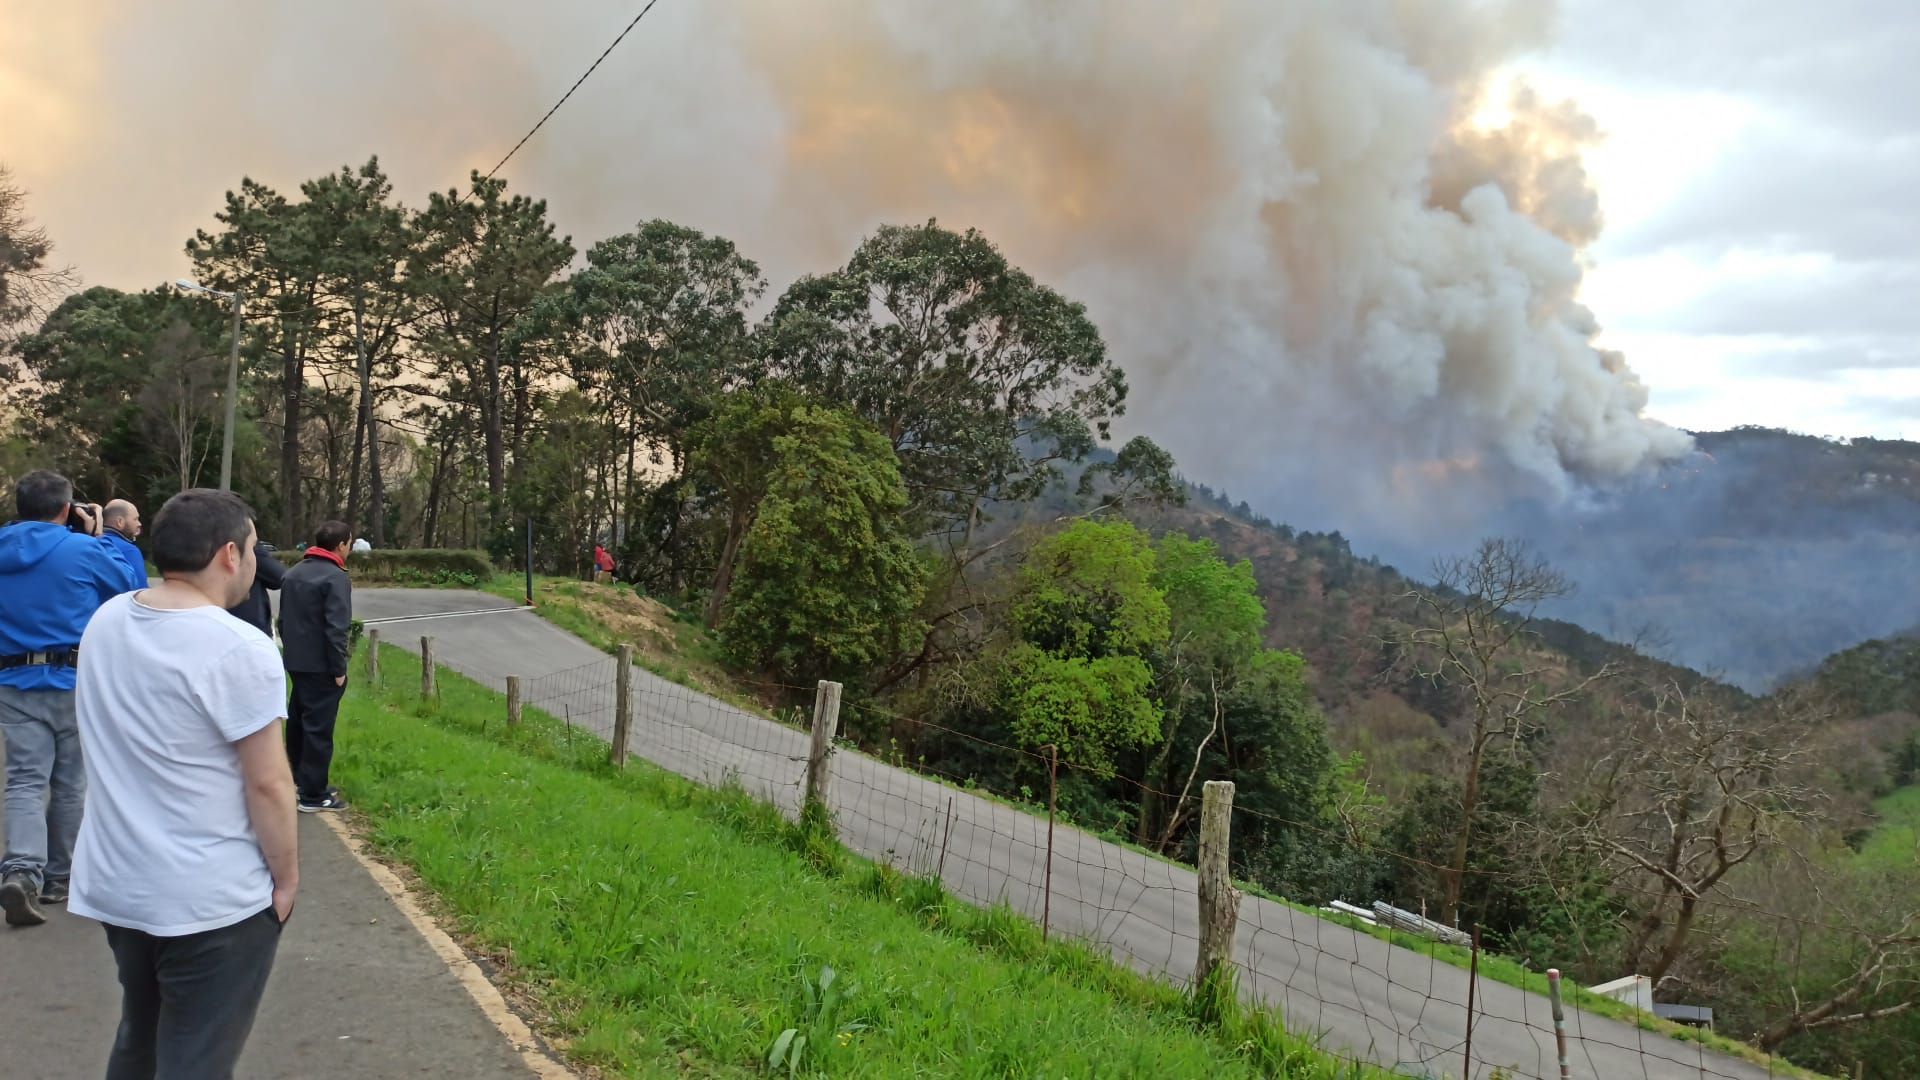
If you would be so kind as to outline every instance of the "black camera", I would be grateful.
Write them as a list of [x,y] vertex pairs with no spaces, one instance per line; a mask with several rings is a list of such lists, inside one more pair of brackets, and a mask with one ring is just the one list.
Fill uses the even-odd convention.
[[93,533],[93,529],[81,516],[82,510],[95,523],[99,523],[103,515],[103,510],[100,504],[80,502],[76,501],[72,504],[67,523],[70,530],[84,534]]

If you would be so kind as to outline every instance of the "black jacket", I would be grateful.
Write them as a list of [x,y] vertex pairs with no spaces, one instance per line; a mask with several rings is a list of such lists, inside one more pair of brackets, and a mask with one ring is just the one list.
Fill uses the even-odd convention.
[[271,545],[262,543],[256,546],[257,571],[248,598],[227,611],[238,618],[254,626],[271,637],[273,633],[270,602],[266,590],[280,590],[287,569],[275,554]]
[[285,572],[281,585],[279,626],[286,670],[291,673],[312,673],[340,677],[348,674],[351,587],[347,572],[332,560],[313,554]]

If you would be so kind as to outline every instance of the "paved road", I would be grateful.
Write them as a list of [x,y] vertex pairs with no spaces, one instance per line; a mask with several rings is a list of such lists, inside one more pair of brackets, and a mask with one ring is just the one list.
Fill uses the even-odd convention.
[[[295,914],[286,929],[256,1025],[238,1070],[239,1076],[277,1080],[339,1080],[350,1077],[524,1078],[530,1075],[520,1058],[330,829],[308,814],[300,819],[302,887]],[[119,991],[104,934],[98,924],[52,906],[46,925],[0,929],[0,1072],[23,1080],[101,1076],[119,1015]]]
[[[1319,1032],[1327,1048],[1401,1067],[1411,1075],[1461,1077],[1467,1036],[1465,971],[1277,904],[1250,897],[1243,902],[1236,946],[1245,988],[1282,1007],[1291,1028]],[[1043,911],[1046,821],[850,751],[836,756],[831,799],[842,835],[853,849],[919,872],[938,871],[952,892],[980,904],[1004,901],[1038,920]],[[525,610],[506,609],[485,593],[364,589],[356,592],[357,615],[370,620],[486,608],[492,613],[378,623],[386,640],[417,650],[421,634],[434,635],[439,662],[498,689],[508,674],[522,675],[525,699],[606,738],[612,728],[614,660]],[[1056,930],[1105,944],[1120,959],[1143,971],[1183,979],[1191,973],[1196,943],[1195,885],[1192,872],[1063,827],[1056,832],[1049,917]],[[807,736],[636,670],[631,750],[682,775],[714,783],[730,778],[791,810],[798,801]],[[1769,1070],[1576,1010],[1568,1015],[1574,1076],[1588,1080],[1727,1078],[1761,1080]],[[1559,1077],[1546,999],[1483,979],[1476,992],[1471,1076]]]

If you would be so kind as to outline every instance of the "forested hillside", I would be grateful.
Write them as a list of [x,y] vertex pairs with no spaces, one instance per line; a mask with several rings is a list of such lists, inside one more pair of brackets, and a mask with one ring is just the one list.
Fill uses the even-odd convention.
[[1920,471],[1920,443],[1872,439],[1830,440],[1770,429],[1744,428],[1697,434],[1698,453],[1645,479],[1593,495],[1578,508],[1534,508],[1501,524],[1501,529],[1530,538],[1582,587],[1553,610],[1583,625],[1623,636],[1655,630],[1661,655],[1759,692],[1807,671],[1831,653],[1920,623]]

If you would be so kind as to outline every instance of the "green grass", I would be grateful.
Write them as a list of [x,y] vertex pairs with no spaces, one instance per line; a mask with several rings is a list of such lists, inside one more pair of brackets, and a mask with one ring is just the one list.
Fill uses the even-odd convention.
[[[1597,994],[1571,981],[1562,979],[1562,994],[1565,1004],[1589,1013],[1635,1025],[1641,1030],[1699,1044],[1716,1051],[1770,1068],[1770,1075],[1801,1080],[1829,1080],[1826,1076],[1771,1055],[1752,1045],[1712,1031],[1667,1021],[1625,1002]],[[1367,923],[1342,913],[1322,911],[1270,894],[1253,885],[1244,888],[1289,906],[1466,970],[1473,964],[1470,949]],[[1504,955],[1482,951],[1478,963],[1479,976],[1545,996],[1550,992],[1548,976]]]
[[[1777,1075],[1802,1080],[1822,1080],[1821,1075],[1768,1055],[1749,1044],[1712,1031],[1663,1020],[1632,1005],[1594,993],[1570,981],[1562,981],[1566,1004],[1600,1016],[1636,1025],[1641,1030],[1691,1042],[1774,1069]],[[695,623],[679,620],[675,650],[702,658],[703,669],[696,679],[687,666],[666,663],[642,650],[636,662],[671,682],[704,692],[761,715],[770,713],[742,688],[728,685],[711,636]],[[537,612],[557,626],[610,653],[616,651],[618,636],[580,600],[589,586],[573,579],[536,576]],[[1295,902],[1250,882],[1236,883],[1246,891],[1467,970],[1472,964],[1469,950]],[[1480,976],[1545,996],[1548,991],[1547,976],[1503,955],[1483,951],[1479,961]],[[1030,813],[1037,811],[1033,802],[922,772],[927,779]],[[1920,785],[1883,800],[1883,804],[1906,795],[1912,822],[1905,836],[1907,858],[1912,858],[1915,828],[1920,828]],[[525,595],[524,578],[504,573],[483,588],[506,599],[519,600]],[[1166,862],[1184,865],[1125,836],[1102,829],[1089,829],[1104,840]],[[903,768],[915,767],[903,754],[877,756]],[[1896,816],[1882,805],[1882,811],[1890,825]],[[1876,838],[1891,831],[1883,827]]]
[[607,766],[605,745],[531,709],[522,729],[507,731],[501,697],[443,670],[437,704],[417,701],[418,659],[390,646],[382,654],[383,688],[356,681],[343,708],[336,774],[366,819],[375,848],[413,869],[472,948],[503,960],[505,977],[574,1060],[620,1075],[1017,1076],[1289,1077],[1324,1078],[1386,1075],[1337,1061],[1283,1030],[1271,1014],[1193,1001],[1172,987],[1135,975],[1086,945],[1041,941],[1036,926],[1006,909],[978,910],[949,897],[936,883],[899,874],[846,853],[821,825],[800,826],[737,790],[712,791],[635,761],[620,773]]
[[[615,654],[622,643],[636,646],[635,663],[661,678],[712,696],[757,715],[772,715],[764,702],[735,679],[727,669],[718,643],[692,615],[661,605],[669,620],[660,630],[630,626],[618,628],[609,625],[602,616],[635,601],[633,586],[624,583],[592,584],[568,577],[537,575],[534,580],[535,610],[541,617],[606,653]],[[526,585],[522,575],[502,573],[478,587],[484,592],[518,603],[525,599]]]
[[1863,843],[1857,857],[1864,865],[1894,867],[1915,866],[1920,858],[1920,785],[1912,785],[1898,790],[1874,802],[1880,820]]

